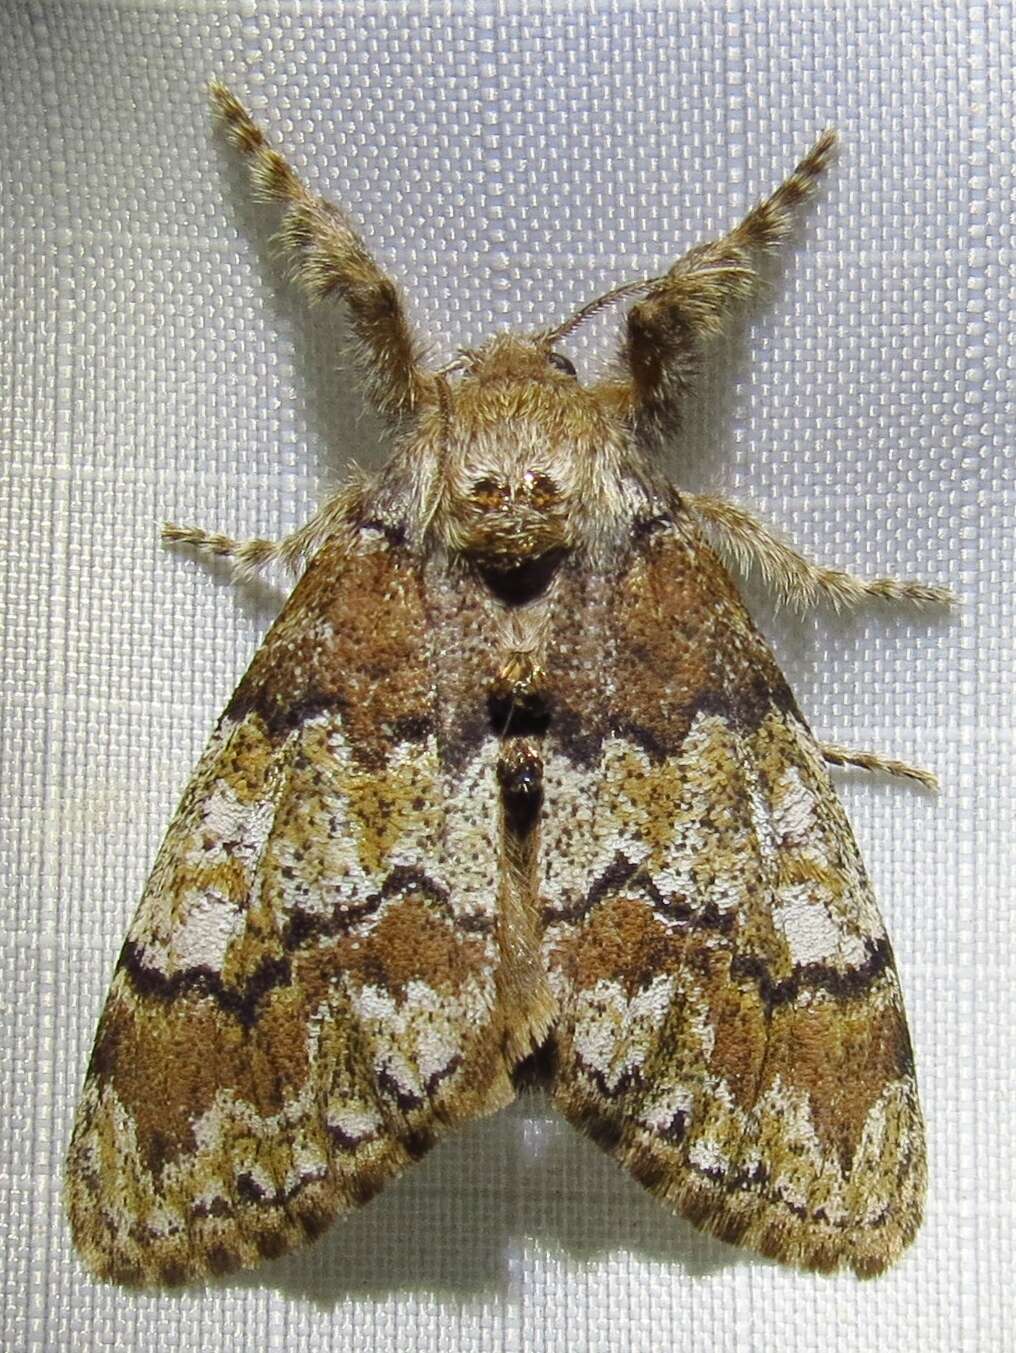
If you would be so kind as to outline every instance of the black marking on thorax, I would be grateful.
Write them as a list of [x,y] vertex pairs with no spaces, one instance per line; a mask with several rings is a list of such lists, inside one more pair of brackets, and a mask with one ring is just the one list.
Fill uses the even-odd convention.
[[488,712],[491,729],[498,738],[520,737],[544,737],[551,723],[551,709],[547,698],[539,691],[522,690],[514,687],[507,690],[493,690],[488,695]]
[[385,540],[389,548],[396,549],[403,547],[406,543],[408,535],[406,524],[400,521],[387,520],[379,515],[367,518],[363,518],[354,525],[357,532],[368,537],[372,536],[379,536]]
[[631,524],[632,536],[634,540],[640,541],[661,531],[673,529],[674,523],[674,518],[669,512],[660,512],[652,515],[636,517]]
[[475,559],[475,567],[486,586],[496,598],[508,607],[523,606],[541,597],[547,590],[568,552],[565,548],[549,549],[538,555],[509,560],[482,558]]

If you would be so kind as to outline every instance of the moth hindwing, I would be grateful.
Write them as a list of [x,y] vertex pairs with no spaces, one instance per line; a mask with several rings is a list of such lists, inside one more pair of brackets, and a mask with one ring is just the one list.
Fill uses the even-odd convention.
[[[283,206],[282,235],[306,290],[345,302],[370,397],[402,430],[388,466],[346,488],[290,540],[238,542],[194,528],[167,527],[166,537],[232,559],[241,573],[275,560],[310,562],[225,711],[169,829],[126,940],[99,1025],[68,1157],[67,1199],[76,1245],[97,1276],[129,1284],[172,1284],[224,1272],[290,1251],[373,1194],[457,1123],[505,1106],[523,1080],[539,1079],[560,1109],[664,1201],[704,1230],[806,1268],[876,1274],[899,1256],[919,1225],[925,1182],[923,1134],[909,1038],[890,946],[824,762],[853,754],[817,743],[701,526],[761,560],[779,589],[797,598],[888,596],[940,602],[946,594],[914,583],[865,582],[805,562],[738,508],[680,494],[655,466],[655,444],[675,428],[707,341],[755,281],[758,257],[782,236],[833,149],[828,133],[781,187],[720,241],[696,247],[657,279],[621,286],[556,326],[528,336],[501,334],[437,372],[425,367],[398,294],[342,213],[309,192],[228,90],[213,86],[214,104],[262,190]],[[617,361],[601,379],[583,384],[557,346],[608,301],[631,301]]]

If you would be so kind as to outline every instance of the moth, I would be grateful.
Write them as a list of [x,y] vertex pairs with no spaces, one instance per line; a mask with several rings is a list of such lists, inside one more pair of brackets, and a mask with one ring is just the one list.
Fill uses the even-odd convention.
[[[233,95],[216,83],[212,102],[263,196],[283,205],[282,241],[308,294],[345,303],[369,399],[399,427],[393,456],[378,474],[357,474],[307,525],[277,544],[170,526],[164,537],[231,560],[241,575],[278,560],[304,572],[221,717],[169,829],[120,956],[97,1033],[68,1156],[66,1195],[76,1247],[98,1277],[130,1285],[177,1284],[257,1264],[316,1238],[338,1214],[363,1204],[457,1124],[496,1111],[532,1084],[657,1197],[704,1231],[805,1269],[875,1275],[897,1259],[919,1226],[925,1189],[925,1148],[912,1051],[890,945],[826,764],[844,762],[928,778],[904,764],[816,741],[712,544],[756,564],[784,599],[849,604],[871,597],[943,604],[945,590],[886,579],[864,582],[805,561],[739,507],[676,489],[658,467],[660,445],[675,432],[710,339],[758,280],[760,258],[781,240],[834,150],[827,131],[781,186],[721,239],[695,247],[659,277],[621,286],[537,334],[500,333],[439,369],[427,367],[398,292],[342,212],[310,192]],[[560,346],[595,312],[629,302],[619,353],[605,374],[584,384]]]

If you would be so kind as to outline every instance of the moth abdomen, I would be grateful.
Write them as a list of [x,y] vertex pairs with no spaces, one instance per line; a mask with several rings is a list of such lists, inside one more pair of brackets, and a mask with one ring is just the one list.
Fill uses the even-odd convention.
[[529,740],[519,738],[506,743],[498,759],[497,772],[506,826],[516,836],[523,836],[529,833],[536,824],[543,802],[543,763],[538,751]]

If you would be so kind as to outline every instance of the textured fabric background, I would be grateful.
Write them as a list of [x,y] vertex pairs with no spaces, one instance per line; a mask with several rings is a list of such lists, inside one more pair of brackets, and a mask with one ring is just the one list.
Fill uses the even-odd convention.
[[[153,1350],[640,1350],[856,1353],[1014,1348],[1011,979],[1014,854],[1013,656],[1013,26],[1011,5],[807,3],[579,4],[83,3],[7,0],[0,18],[2,212],[3,846],[0,1227],[3,1348]],[[274,213],[251,203],[237,161],[210,132],[202,84],[218,73],[248,100],[314,184],[350,207],[442,356],[498,327],[555,319],[611,283],[657,270],[774,185],[827,123],[843,132],[841,159],[776,267],[769,296],[718,350],[670,466],[679,483],[722,491],[753,507],[813,556],[857,570],[951,582],[965,602],[955,619],[871,606],[849,618],[780,616],[748,589],[819,735],[913,759],[942,773],[943,796],[847,773],[838,777],[896,944],[919,1061],[933,1169],[927,1224],[902,1265],[876,1283],[799,1275],[706,1239],[666,1212],[535,1100],[463,1132],[309,1252],[208,1290],[144,1298],[93,1285],[73,1258],[60,1201],[62,1157],[97,1015],[124,929],[191,765],[283,595],[274,584],[231,588],[224,572],[157,544],[162,519],[275,537],[301,523],[350,458],[378,463],[377,429],[358,403],[333,311],[305,312],[270,247]],[[568,349],[585,370],[612,342],[616,313]]]

